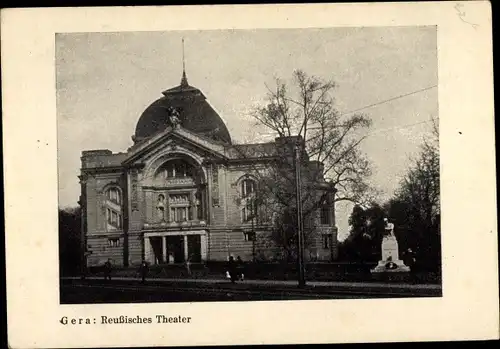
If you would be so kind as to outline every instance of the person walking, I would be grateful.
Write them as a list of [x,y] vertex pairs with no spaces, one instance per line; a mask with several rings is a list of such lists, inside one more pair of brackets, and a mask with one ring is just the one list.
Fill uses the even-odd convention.
[[112,270],[111,260],[109,259],[105,262],[104,267],[104,279],[107,280],[111,280],[111,268]]
[[237,256],[236,260],[237,266],[237,270],[238,278],[241,282],[242,281],[244,280],[245,268],[244,262],[242,260],[240,256]]
[[230,276],[230,279],[233,284],[236,282],[237,276],[236,264],[232,255],[231,257],[230,255],[227,266],[227,270]]
[[144,260],[143,260],[140,267],[140,273],[141,275],[142,283],[145,283],[147,274],[148,274],[149,268],[148,263]]

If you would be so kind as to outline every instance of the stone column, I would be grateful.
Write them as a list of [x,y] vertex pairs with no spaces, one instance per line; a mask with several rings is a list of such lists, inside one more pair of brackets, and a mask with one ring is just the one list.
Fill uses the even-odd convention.
[[165,192],[165,218],[164,216],[165,222],[171,223],[170,222],[170,198],[168,192]]
[[188,252],[188,235],[184,235],[183,237],[184,241],[184,260],[187,261],[189,255]]
[[145,258],[146,261],[153,264],[154,262],[152,253],[151,249],[152,250],[150,242],[149,237],[144,237]]
[[200,214],[201,212],[200,220],[208,221],[207,214],[208,211],[207,206],[207,196],[205,192],[205,189],[200,189],[200,194],[199,198],[200,202]]
[[167,257],[167,245],[166,236],[162,236],[162,256],[163,262],[167,263],[168,262]]
[[206,236],[207,235],[203,234],[201,235],[200,236],[200,247],[201,261],[204,262],[207,260],[207,241]]
[[194,190],[190,192],[190,198],[189,216],[191,219],[192,220],[196,220],[197,216],[196,207],[196,201],[195,190]]

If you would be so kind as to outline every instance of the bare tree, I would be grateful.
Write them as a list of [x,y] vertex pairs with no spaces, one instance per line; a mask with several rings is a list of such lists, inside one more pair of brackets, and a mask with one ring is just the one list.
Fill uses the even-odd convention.
[[431,134],[425,139],[421,147],[421,151],[408,170],[401,182],[400,187],[395,196],[388,204],[393,217],[399,220],[400,230],[404,231],[406,235],[404,238],[408,246],[419,252],[420,259],[429,263],[434,267],[440,263],[440,162],[438,142],[438,131],[437,120],[433,119]]
[[[260,202],[267,201],[275,216],[275,240],[281,245],[292,250],[295,243],[296,223],[294,213],[296,209],[296,194],[295,167],[296,163],[300,165],[302,178],[301,185],[304,228],[309,231],[313,229],[315,213],[327,201],[332,206],[337,202],[346,200],[356,203],[363,202],[370,190],[366,180],[371,174],[369,162],[361,152],[359,146],[364,138],[361,132],[372,124],[364,114],[341,115],[335,108],[335,101],[332,95],[335,85],[333,81],[321,79],[307,74],[300,70],[294,72],[291,88],[278,78],[274,89],[269,88],[265,105],[254,109],[252,115],[258,125],[265,126],[268,132],[276,136],[275,149],[263,148],[259,151],[247,146],[235,146],[241,157],[258,157],[263,160],[253,164],[252,170],[259,178],[259,198],[255,199]],[[299,158],[295,156],[296,146],[299,152]]]
[[438,145],[438,133],[437,122],[433,119],[432,137],[426,138],[423,144],[418,158],[414,160],[411,167],[402,181],[397,196],[412,206],[412,213],[419,222],[427,228],[433,226],[435,219],[439,216],[440,206],[440,163]]
[[335,109],[335,102],[332,94],[336,83],[311,76],[299,70],[294,72],[294,85],[297,91],[289,90],[285,83],[277,78],[275,91],[268,88],[267,103],[265,107],[256,108],[252,115],[260,124],[265,126],[279,137],[300,136],[304,141],[308,159],[321,163],[325,166],[318,169],[317,177],[322,175],[330,181],[337,191],[335,201],[349,200],[355,203],[362,201],[369,188],[365,180],[371,174],[369,162],[359,150],[359,146],[365,137],[360,135],[360,130],[371,126],[371,121],[365,116],[360,114],[342,115]]

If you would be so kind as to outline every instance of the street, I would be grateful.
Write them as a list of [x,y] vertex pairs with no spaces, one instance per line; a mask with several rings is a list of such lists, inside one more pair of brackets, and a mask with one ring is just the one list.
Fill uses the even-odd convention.
[[184,281],[168,282],[153,280],[149,280],[144,284],[137,280],[105,280],[101,279],[83,280],[74,279],[72,280],[61,280],[60,295],[60,304],[113,303],[175,302],[224,301],[250,301],[283,300],[332,299],[388,298],[393,298],[427,296],[434,296],[427,294],[423,295],[415,293],[391,290],[373,292],[368,289],[364,290],[344,288],[319,288],[310,286],[302,289],[290,286],[263,285],[253,284],[243,282],[234,284],[227,282],[192,282]]

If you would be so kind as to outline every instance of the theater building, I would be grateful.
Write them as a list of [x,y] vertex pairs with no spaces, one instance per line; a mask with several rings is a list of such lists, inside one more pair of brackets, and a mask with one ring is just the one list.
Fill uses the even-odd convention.
[[[278,138],[275,142],[243,145],[234,145],[224,122],[200,90],[188,84],[184,72],[180,85],[164,91],[162,97],[152,103],[139,117],[130,148],[124,152],[114,154],[109,150],[88,150],[82,152],[80,173],[83,243],[82,252],[85,256],[87,266],[101,265],[110,258],[115,265],[129,266],[138,264],[144,259],[153,264],[183,263],[188,257],[193,263],[215,260],[227,260],[230,255],[248,261],[256,259],[270,260],[279,256],[279,249],[269,237],[273,216],[272,207],[255,213],[248,204],[260,185],[253,169],[259,162],[276,155],[292,139]],[[337,233],[333,200],[326,200],[318,212],[313,242],[307,248],[305,259],[330,261],[337,257]],[[328,185],[323,178],[317,178],[319,190]],[[306,166],[322,166],[311,161]]]

